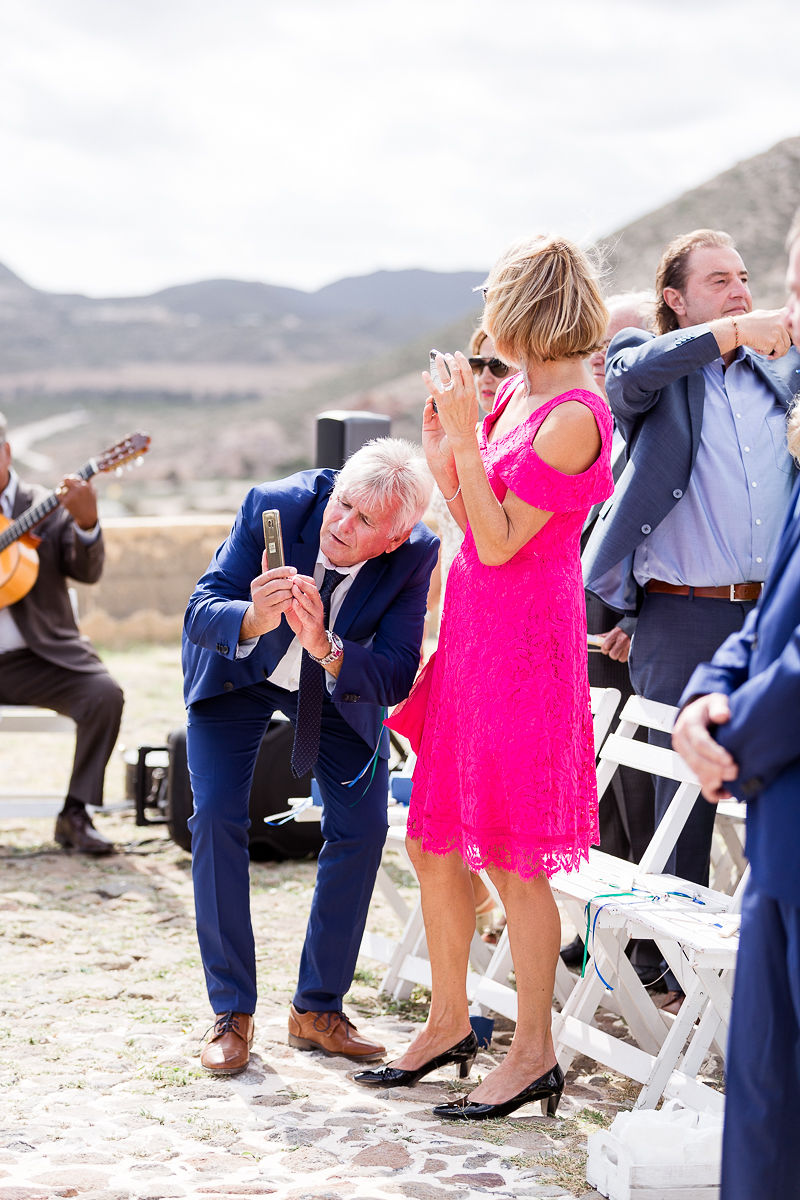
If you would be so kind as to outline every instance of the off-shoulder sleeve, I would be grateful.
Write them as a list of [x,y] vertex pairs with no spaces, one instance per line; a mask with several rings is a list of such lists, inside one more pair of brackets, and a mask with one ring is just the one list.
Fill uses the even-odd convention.
[[519,426],[504,443],[497,458],[493,462],[494,474],[504,482],[507,488],[524,501],[546,512],[566,512],[582,510],[609,497],[613,491],[613,479],[610,468],[611,420],[604,420],[605,414],[591,406],[601,434],[602,444],[598,458],[587,471],[577,475],[567,475],[555,469],[540,458],[531,442],[538,427],[527,422]]

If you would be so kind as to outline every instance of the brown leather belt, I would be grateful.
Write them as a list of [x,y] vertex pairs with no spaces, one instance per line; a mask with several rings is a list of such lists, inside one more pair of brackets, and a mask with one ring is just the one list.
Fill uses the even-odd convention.
[[732,602],[744,602],[755,601],[759,599],[763,586],[762,582],[744,582],[726,586],[710,587],[691,587],[687,585],[675,585],[659,580],[651,579],[646,584],[644,590],[648,593],[659,593],[684,596],[694,596],[698,598],[715,598],[722,599]]

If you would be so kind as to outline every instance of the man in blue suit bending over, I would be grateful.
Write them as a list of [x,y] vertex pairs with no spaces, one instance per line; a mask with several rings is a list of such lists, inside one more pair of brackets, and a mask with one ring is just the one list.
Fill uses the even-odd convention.
[[[210,1000],[217,1019],[201,1058],[203,1068],[216,1074],[234,1074],[248,1066],[256,1001],[255,947],[249,908],[248,806],[254,765],[267,722],[278,710],[296,726],[291,768],[298,778],[312,768],[321,790],[323,846],[289,1022],[289,1044],[366,1061],[381,1057],[385,1048],[359,1034],[341,1008],[351,982],[387,829],[388,735],[381,722],[386,708],[407,696],[418,668],[429,579],[436,561],[438,541],[420,521],[430,496],[431,482],[422,454],[411,443],[385,438],[366,444],[349,459],[338,476],[331,470],[310,470],[250,490],[230,532],[191,596],[184,623],[183,662],[188,713],[187,753],[195,806],[190,822],[198,936]],[[261,513],[270,508],[281,512],[286,565],[268,570]]]
[[[729,637],[712,659],[694,672],[681,699],[685,706],[674,729],[674,746],[699,776],[704,796],[713,804],[731,794],[747,802],[747,852],[753,871],[744,901],[728,1052],[721,1200],[780,1200],[800,1196],[800,1156],[797,1145],[797,1115],[800,1110],[800,747],[797,718],[800,707],[800,484],[794,490],[775,559],[759,603],[740,632]],[[795,346],[800,350],[800,209],[789,233],[788,307],[784,318]],[[789,449],[800,460],[800,409],[795,407],[788,425]]]

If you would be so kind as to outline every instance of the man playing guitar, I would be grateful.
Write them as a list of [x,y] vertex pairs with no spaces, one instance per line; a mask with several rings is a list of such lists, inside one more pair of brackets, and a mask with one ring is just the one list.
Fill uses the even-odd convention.
[[[79,634],[68,593],[67,577],[87,584],[99,580],[105,556],[94,488],[89,480],[76,475],[67,475],[55,491],[53,509],[35,527],[36,538],[20,539],[12,566],[19,565],[19,573],[8,569],[12,551],[0,551],[0,694],[0,704],[45,706],[72,718],[77,724],[75,759],[64,805],[56,820],[55,841],[65,848],[95,855],[111,853],[114,845],[96,830],[85,805],[102,806],[104,771],[116,742],[123,705],[123,692],[106,670],[88,641]],[[0,523],[4,528],[41,502],[46,490],[23,483],[12,468],[6,418],[0,413]],[[29,543],[24,552],[32,574],[22,582],[22,541]]]

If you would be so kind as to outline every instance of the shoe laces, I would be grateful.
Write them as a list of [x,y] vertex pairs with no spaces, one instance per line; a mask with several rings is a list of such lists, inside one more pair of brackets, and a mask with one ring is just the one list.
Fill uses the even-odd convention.
[[229,1032],[233,1032],[242,1037],[239,1025],[239,1014],[230,1011],[219,1015],[213,1025],[208,1032],[213,1028],[214,1036],[216,1037]]
[[314,1019],[313,1026],[316,1031],[328,1033],[340,1022],[344,1024],[346,1028],[356,1031],[356,1028],[343,1011],[332,1011],[319,1014]]

